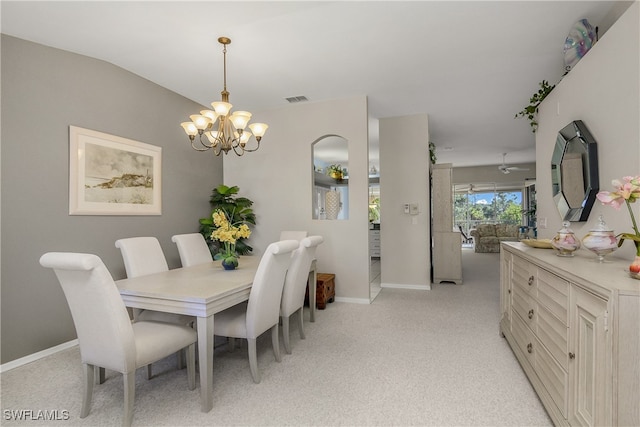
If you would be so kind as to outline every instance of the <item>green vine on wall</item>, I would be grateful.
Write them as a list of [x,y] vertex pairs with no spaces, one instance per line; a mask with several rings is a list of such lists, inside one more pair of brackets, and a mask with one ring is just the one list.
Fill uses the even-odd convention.
[[521,111],[516,114],[514,118],[525,117],[529,120],[532,131],[534,134],[536,132],[538,125],[537,118],[538,108],[540,104],[548,95],[555,87],[555,85],[551,86],[546,80],[539,83],[540,88],[537,92],[533,94],[529,101],[529,105],[527,106]]

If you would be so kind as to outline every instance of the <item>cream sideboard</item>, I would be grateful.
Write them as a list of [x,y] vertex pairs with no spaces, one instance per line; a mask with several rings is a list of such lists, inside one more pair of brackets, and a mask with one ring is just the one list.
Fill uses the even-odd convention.
[[629,278],[626,271],[629,262],[611,257],[610,262],[602,264],[595,262],[595,256],[581,249],[573,258],[557,257],[552,250],[531,248],[519,242],[504,242],[501,246],[500,328],[555,425],[588,426],[640,426],[640,281]]

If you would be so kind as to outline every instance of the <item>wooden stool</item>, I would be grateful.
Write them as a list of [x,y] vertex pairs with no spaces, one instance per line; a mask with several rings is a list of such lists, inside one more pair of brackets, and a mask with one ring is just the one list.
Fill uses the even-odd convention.
[[[330,303],[335,300],[335,275],[327,273],[317,273],[316,294],[316,308],[323,310],[328,302]],[[309,305],[308,287],[305,296],[305,305]]]
[[322,310],[326,308],[326,304],[334,301],[335,297],[335,275],[327,273],[317,273],[316,300],[317,308]]

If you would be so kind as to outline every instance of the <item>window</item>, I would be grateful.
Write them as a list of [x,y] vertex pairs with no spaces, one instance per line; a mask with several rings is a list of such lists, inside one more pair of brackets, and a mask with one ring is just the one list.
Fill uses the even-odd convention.
[[464,232],[468,234],[469,230],[474,228],[478,223],[493,223],[522,224],[522,199],[523,195],[521,190],[474,190],[472,186],[466,186],[464,191],[456,189],[454,196],[454,219],[456,228],[461,227]]

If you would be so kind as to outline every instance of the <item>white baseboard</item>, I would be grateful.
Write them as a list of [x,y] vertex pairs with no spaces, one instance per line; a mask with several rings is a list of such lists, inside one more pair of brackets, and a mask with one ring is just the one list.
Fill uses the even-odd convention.
[[19,367],[48,356],[75,346],[78,345],[78,341],[79,340],[75,339],[56,346],[23,357],[0,365],[0,373]]
[[335,301],[340,302],[354,303],[361,304],[370,304],[370,300],[368,299],[354,298],[341,297],[337,297],[336,296]]
[[381,287],[384,288],[406,289],[419,290],[431,290],[431,284],[420,285],[400,284],[385,283],[381,283]]

